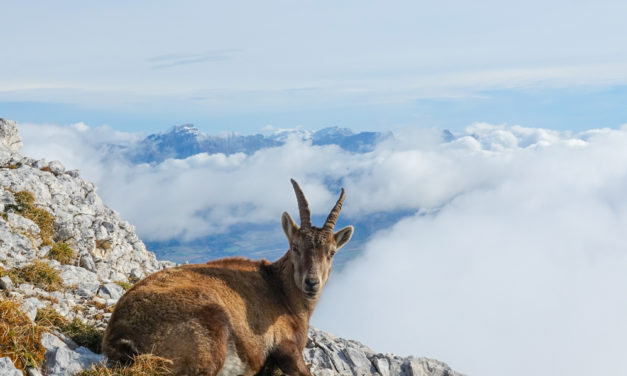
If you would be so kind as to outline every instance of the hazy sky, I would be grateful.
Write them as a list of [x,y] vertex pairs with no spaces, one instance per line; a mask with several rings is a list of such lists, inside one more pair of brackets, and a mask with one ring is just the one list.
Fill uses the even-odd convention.
[[117,129],[150,132],[190,121],[206,131],[238,130],[247,134],[266,126],[319,128],[330,125],[347,126],[357,129],[379,129],[412,125],[459,129],[477,121],[563,129],[581,129],[604,126],[617,127],[627,119],[627,48],[623,38],[627,33],[627,3],[615,1],[533,1],[519,2],[485,1],[394,2],[352,1],[179,2],[149,1],[126,2],[34,1],[2,3],[3,25],[0,31],[0,116],[24,122],[108,124]]

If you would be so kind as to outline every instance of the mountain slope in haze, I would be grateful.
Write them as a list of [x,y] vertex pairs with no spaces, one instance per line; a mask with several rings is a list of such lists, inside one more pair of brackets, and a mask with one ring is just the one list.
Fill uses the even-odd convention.
[[348,151],[355,152],[366,152],[372,150],[377,143],[392,136],[388,133],[372,132],[364,132],[356,133],[346,128],[330,127],[315,132],[298,130],[287,130],[279,131],[267,136],[261,134],[249,135],[240,135],[233,133],[217,136],[208,135],[190,124],[176,125],[163,133],[151,134],[138,143],[127,147],[123,152],[129,160],[135,163],[159,163],[169,158],[182,159],[201,153],[215,154],[220,153],[228,155],[237,153],[252,154],[257,151],[265,148],[282,146],[289,138],[295,138],[312,142],[313,145],[326,145],[335,144]]

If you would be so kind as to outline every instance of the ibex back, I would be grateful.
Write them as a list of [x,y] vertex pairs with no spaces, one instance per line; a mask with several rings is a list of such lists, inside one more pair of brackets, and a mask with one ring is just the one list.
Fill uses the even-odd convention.
[[129,363],[135,355],[149,353],[172,360],[174,373],[180,375],[248,375],[263,374],[279,370],[288,375],[311,375],[301,355],[307,340],[308,322],[329,275],[335,252],[349,241],[353,233],[353,226],[348,226],[334,233],[334,228],[345,196],[344,189],[322,228],[312,226],[307,201],[298,184],[292,180],[299,207],[301,226],[297,225],[287,212],[283,212],[281,224],[289,243],[289,250],[274,263],[238,258],[229,258],[196,265],[185,265],[160,271],[139,282],[120,299],[112,315],[103,340],[103,350],[111,362]]

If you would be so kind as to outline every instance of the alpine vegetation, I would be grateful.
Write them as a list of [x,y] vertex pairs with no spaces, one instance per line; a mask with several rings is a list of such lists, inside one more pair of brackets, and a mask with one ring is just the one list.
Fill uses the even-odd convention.
[[243,258],[228,258],[195,265],[184,265],[160,271],[139,282],[120,299],[112,315],[104,336],[103,350],[111,362],[131,363],[134,356],[149,353],[172,360],[175,374],[196,375],[240,375],[271,374],[278,370],[290,375],[311,375],[302,354],[307,343],[309,320],[330,274],[334,253],[349,241],[353,233],[353,226],[348,226],[334,233],[334,228],[345,197],[344,189],[321,229],[312,225],[307,201],[298,184],[291,180],[299,206],[301,226],[297,225],[287,212],[282,214],[281,224],[289,243],[289,250],[275,262],[255,261]]

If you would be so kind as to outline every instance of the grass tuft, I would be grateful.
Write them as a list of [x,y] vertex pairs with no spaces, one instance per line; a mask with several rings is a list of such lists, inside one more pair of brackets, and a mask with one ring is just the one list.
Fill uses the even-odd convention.
[[0,298],[0,357],[9,357],[17,368],[24,370],[28,367],[40,368],[44,360],[45,349],[41,343],[41,334],[43,330],[40,326],[33,324],[25,314],[21,310],[17,302]]
[[55,291],[60,290],[63,286],[63,282],[58,271],[43,261],[36,260],[32,263],[21,268],[9,269],[11,270],[0,272],[5,275],[8,275],[16,286],[22,283],[31,283],[34,285],[47,291]]
[[59,242],[54,244],[46,256],[50,259],[55,260],[63,264],[72,264],[76,256],[76,252],[66,243],[62,242]]
[[104,331],[96,328],[95,326],[84,323],[80,319],[76,318],[62,327],[62,331],[71,338],[78,344],[86,347],[96,353],[101,353],[102,351],[101,347]]
[[52,308],[45,308],[38,310],[35,320],[36,323],[43,327],[57,330],[69,337],[80,346],[84,346],[96,353],[102,353],[101,345],[104,332],[92,325],[87,324],[77,318],[69,321]]
[[131,288],[132,288],[134,284],[132,283],[121,281],[115,281],[116,284],[120,286],[126,291],[127,291]]
[[164,376],[173,375],[171,368],[172,364],[171,360],[163,358],[150,354],[142,354],[134,357],[132,365],[128,366],[116,366],[109,368],[104,365],[94,365],[88,370],[83,371],[76,376]]
[[36,223],[40,230],[40,235],[43,245],[53,245],[54,231],[54,219],[53,215],[44,209],[35,206],[35,197],[30,191],[21,191],[14,193],[16,204],[8,205],[5,206],[5,211],[13,210],[26,218],[31,220]]

